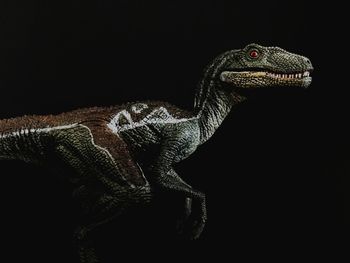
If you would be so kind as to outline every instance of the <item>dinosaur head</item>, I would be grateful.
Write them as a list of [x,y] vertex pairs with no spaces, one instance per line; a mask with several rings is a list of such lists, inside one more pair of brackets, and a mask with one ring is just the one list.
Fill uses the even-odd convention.
[[309,59],[303,56],[288,52],[278,47],[266,47],[255,44],[250,44],[242,49],[229,51],[218,57],[212,65],[212,77],[226,85],[224,86],[246,89],[265,87],[298,87],[307,88],[311,83],[312,79],[309,74],[313,69],[312,65]]

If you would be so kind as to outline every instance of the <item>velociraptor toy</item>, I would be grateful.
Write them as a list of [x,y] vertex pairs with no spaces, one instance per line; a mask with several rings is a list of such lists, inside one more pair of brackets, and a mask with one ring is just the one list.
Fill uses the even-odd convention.
[[244,100],[242,90],[277,86],[286,87],[308,87],[311,82],[310,73],[313,69],[310,60],[305,57],[291,53],[277,47],[265,47],[255,44],[250,44],[244,48],[226,52],[217,57],[206,69],[195,97],[194,110],[189,112],[163,102],[140,102],[105,108],[93,108],[81,109],[59,115],[35,116],[25,116],[0,121],[0,159],[19,159],[29,162],[59,168],[68,168],[74,170],[74,177],[70,179],[75,189],[73,196],[79,200],[86,216],[90,222],[79,227],[76,237],[79,243],[80,258],[82,263],[98,262],[93,247],[89,241],[89,233],[96,227],[114,218],[131,205],[150,202],[155,188],[175,193],[184,200],[185,217],[194,217],[191,238],[198,238],[203,230],[207,217],[205,195],[184,182],[174,170],[173,165],[185,159],[210,138],[230,111],[232,106]]

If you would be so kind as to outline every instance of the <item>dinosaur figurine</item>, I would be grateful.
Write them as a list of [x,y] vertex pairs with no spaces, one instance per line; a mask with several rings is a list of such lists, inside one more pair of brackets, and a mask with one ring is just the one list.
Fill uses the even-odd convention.
[[230,111],[232,107],[245,99],[244,90],[268,87],[308,87],[311,83],[310,72],[314,69],[308,58],[288,52],[278,47],[266,47],[255,44],[249,44],[244,48],[226,52],[217,57],[206,69],[195,96],[194,109],[190,112],[163,102],[139,102],[104,108],[98,107],[77,110],[57,115],[37,116],[24,116],[0,121],[0,159],[19,159],[32,163],[49,166],[58,170],[71,169],[74,175],[69,179],[75,189],[73,195],[80,203],[88,222],[79,227],[76,233],[81,263],[99,262],[89,237],[92,230],[98,226],[117,217],[123,211],[134,204],[145,204],[151,201],[154,189],[161,189],[178,195],[183,201],[186,219],[192,217],[191,238],[195,239],[199,237],[207,219],[205,194],[191,187],[173,170],[173,165],[185,159],[210,138]]

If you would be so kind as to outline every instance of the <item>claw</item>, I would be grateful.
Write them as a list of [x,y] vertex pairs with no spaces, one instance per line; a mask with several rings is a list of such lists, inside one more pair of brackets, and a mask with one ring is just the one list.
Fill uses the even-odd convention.
[[185,215],[184,213],[186,220],[189,217],[192,211],[192,199],[190,198],[185,198]]
[[186,222],[190,216],[192,212],[192,199],[187,197],[188,198],[185,198],[184,210],[184,214],[183,215],[177,222],[176,228],[178,233],[181,235],[184,234],[185,226]]
[[185,213],[184,213],[182,218],[177,223],[177,230],[180,235],[184,235],[187,239],[194,240],[198,239],[203,231],[207,217],[206,216],[205,202],[197,203],[192,204],[192,198],[185,198]]
[[200,221],[196,221],[194,224],[192,232],[191,239],[194,240],[198,239],[202,233],[204,229],[205,224],[205,220],[201,219]]

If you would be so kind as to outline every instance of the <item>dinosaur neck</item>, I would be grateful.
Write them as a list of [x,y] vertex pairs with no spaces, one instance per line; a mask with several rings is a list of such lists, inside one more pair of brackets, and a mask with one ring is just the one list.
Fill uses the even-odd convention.
[[230,111],[233,106],[245,100],[245,98],[237,93],[219,86],[221,84],[214,80],[207,81],[203,80],[200,84],[198,92],[196,96],[195,107],[195,111],[199,119],[199,122],[201,138],[200,143],[202,144],[208,140],[214,133],[221,124]]

